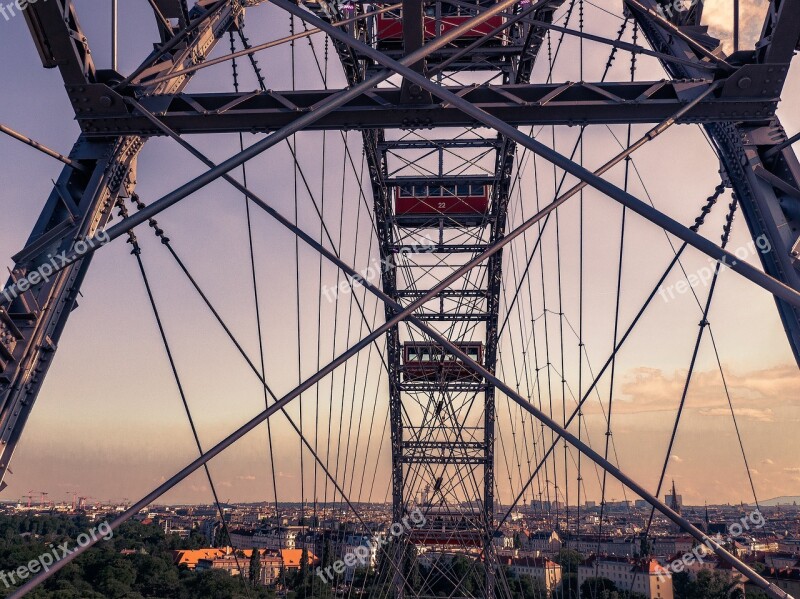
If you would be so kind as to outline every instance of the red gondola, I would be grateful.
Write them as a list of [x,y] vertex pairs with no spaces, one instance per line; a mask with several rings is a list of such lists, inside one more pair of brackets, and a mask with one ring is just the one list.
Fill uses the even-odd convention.
[[411,215],[424,215],[429,216],[454,215],[482,216],[488,214],[489,196],[488,186],[484,185],[456,184],[458,185],[403,185],[395,188],[395,212],[396,216]]
[[[437,344],[422,342],[405,342],[404,346],[403,359],[403,368],[404,380],[408,381],[421,380],[445,380],[449,381],[477,379],[481,378],[475,372],[463,364],[461,360],[449,353]],[[483,364],[484,346],[482,342],[465,342],[455,344],[462,351],[479,364]]]
[[[427,10],[424,19],[425,40],[428,40],[454,29],[475,16],[475,11],[471,12],[460,7],[442,3],[441,28],[437,32],[437,22],[432,10]],[[376,16],[376,33],[378,42],[400,44],[403,40],[403,23],[401,10],[388,11]],[[472,40],[485,36],[503,24],[503,16],[494,16],[464,33],[459,39]],[[490,0],[481,0],[477,5],[482,7],[491,6],[494,2]]]

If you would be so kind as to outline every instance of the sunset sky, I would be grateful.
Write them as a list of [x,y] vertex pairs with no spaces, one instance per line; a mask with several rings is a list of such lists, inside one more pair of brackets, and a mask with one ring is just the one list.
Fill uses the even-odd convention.
[[[11,467],[1,499],[14,500],[34,489],[47,491],[51,500],[70,499],[73,492],[96,499],[137,499],[198,455],[130,247],[121,238],[98,252]],[[770,294],[729,271],[722,273],[709,319],[759,499],[800,494],[797,433],[800,422],[800,377]],[[613,424],[616,458],[623,470],[652,491],[655,486],[685,379],[701,313],[690,292],[668,301],[658,297],[617,360]],[[318,256],[301,245],[296,265],[294,239],[263,214],[253,219],[268,381],[279,397],[366,333],[355,316],[347,327],[347,309],[320,301]],[[139,230],[144,256],[203,444],[207,449],[264,408],[262,388],[148,228]],[[219,181],[157,217],[250,356],[259,356],[242,197]],[[715,353],[708,338],[704,339],[667,475],[688,503],[753,501]],[[328,422],[356,418],[363,434],[346,449],[361,500],[385,501],[389,496],[388,391],[377,351],[364,350],[358,360],[302,397],[306,430],[326,435]],[[79,134],[58,70],[43,70],[23,18],[0,19],[2,102],[0,121],[66,154]],[[630,191],[688,225],[719,181],[717,160],[697,126],[681,125],[635,153],[635,166],[646,187],[634,176]],[[324,179],[320,162],[322,133],[298,135],[297,153],[315,192],[326,191],[325,220],[335,238],[342,229],[342,257],[361,270],[378,252],[363,207],[371,198],[367,175],[361,201],[357,173],[364,175],[359,134],[347,134],[354,165],[344,167],[343,141],[337,132],[326,137],[331,156]],[[621,208],[614,201],[587,190],[585,341],[590,365],[596,373],[612,347]],[[22,247],[62,165],[7,137],[0,137],[0,253],[5,267]],[[637,216],[628,214],[620,320],[626,327],[672,255],[664,233]],[[258,501],[273,498],[265,426],[210,463],[222,500]],[[138,161],[138,194],[149,204],[205,170],[172,141],[160,138],[148,141]],[[285,144],[255,159],[248,169],[248,185],[293,219],[295,188],[294,167]],[[281,500],[301,498],[300,443],[284,417],[276,414],[272,428],[275,474]],[[129,73],[142,61],[157,37],[151,13],[121,3],[120,72]],[[563,312],[571,325],[578,323],[576,205],[572,200],[561,210],[564,278]],[[75,1],[98,66],[109,67],[108,12],[89,0]],[[254,44],[288,34],[289,20],[278,8],[249,8],[246,32]],[[610,131],[624,141],[625,127],[588,129],[584,163],[595,168],[620,150]],[[290,89],[293,83],[287,46],[258,55],[270,89]],[[800,131],[800,67],[794,62],[778,112],[789,135]],[[208,483],[200,471],[162,498],[167,502],[210,502]],[[238,151],[237,135],[197,136],[191,140],[218,162]],[[230,64],[200,72],[190,90],[232,90]],[[322,87],[305,40],[297,45],[297,88]],[[706,20],[722,38],[730,36],[730,1],[708,0]],[[587,30],[613,38],[620,21],[587,4]],[[532,177],[511,205],[510,228],[535,211]],[[749,263],[759,264],[745,222],[737,214],[729,247],[744,252]],[[750,44],[763,19],[764,2],[743,2],[743,40]],[[597,400],[585,408],[587,433],[595,448],[602,447],[605,422]],[[510,332],[498,370],[508,382],[514,379],[520,333]],[[568,412],[577,391],[577,342],[567,330]],[[299,226],[318,237],[320,222],[300,181]],[[587,44],[585,80],[600,78],[608,48]],[[701,232],[718,242],[731,193],[725,193]],[[555,80],[577,80],[577,45],[567,42]],[[506,432],[521,415],[504,397],[498,399],[499,427]],[[653,59],[639,57],[639,78],[656,80],[666,77]],[[686,250],[685,272],[698,273],[709,263],[698,251]],[[555,240],[550,230],[545,240],[546,278],[552,284]],[[567,154],[578,131],[559,127],[557,148]],[[305,454],[305,498],[313,499],[313,460]],[[329,86],[343,85],[343,76],[331,49]],[[382,309],[371,296],[364,302],[365,315],[382,323]],[[621,54],[610,79],[628,78],[629,57]],[[600,497],[595,473],[586,477],[585,498]],[[509,499],[508,477],[498,464],[500,501]],[[240,63],[244,91],[256,87],[246,64]],[[552,166],[540,164],[542,186],[552,188]],[[336,285],[335,268],[323,265],[323,284]],[[606,409],[610,383],[606,375],[597,389]],[[531,439],[507,435],[505,439],[522,449]],[[621,2],[605,0],[599,4],[619,15]],[[529,322],[542,308],[531,304],[522,309]],[[624,498],[618,484],[609,487],[608,498]],[[622,185],[622,169],[614,169],[607,178]],[[301,407],[296,401],[288,412],[299,421]],[[227,37],[213,55],[229,52]],[[299,347],[296,291],[300,289]],[[506,272],[522,268],[519,255]],[[666,285],[674,285],[681,279],[673,272]],[[536,132],[549,143],[551,130]],[[634,140],[648,128],[634,127]],[[709,289],[697,287],[701,302]],[[547,76],[538,65],[534,79]]]

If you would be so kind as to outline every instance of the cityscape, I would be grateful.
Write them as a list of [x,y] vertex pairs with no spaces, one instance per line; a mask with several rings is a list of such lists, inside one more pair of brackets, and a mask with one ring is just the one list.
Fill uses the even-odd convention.
[[[174,570],[171,575],[215,575],[240,582],[229,587],[235,593],[253,586],[270,596],[291,593],[295,596],[334,597],[375,593],[381,582],[376,575],[386,537],[392,537],[391,504],[366,504],[357,506],[357,515],[345,504],[325,506],[287,503],[278,506],[263,503],[223,505],[221,520],[217,505],[152,505],[133,518],[145,532],[136,539],[122,537],[113,548],[121,559],[164,551]],[[624,500],[580,506],[553,505],[541,500],[517,507],[493,535],[492,550],[508,575],[513,597],[589,597],[604,591],[651,599],[708,596],[761,596],[761,591],[736,571],[665,518],[655,515],[646,500]],[[664,500],[780,588],[794,595],[800,588],[800,497],[780,497],[755,505],[683,505],[682,496],[673,490]],[[12,519],[21,529],[37,519],[48,520],[79,516],[91,522],[105,521],[126,510],[128,505],[90,501],[85,496],[64,502],[51,502],[44,495],[28,495],[22,502],[3,504],[0,520],[4,529]],[[449,541],[417,544],[419,571],[414,575],[433,578],[441,589],[447,587],[460,559],[483,561],[480,549],[466,554]],[[411,526],[430,535],[442,526],[438,520],[421,510]],[[46,537],[35,524],[28,538]],[[127,590],[141,593],[138,580]],[[496,516],[499,521],[505,510],[498,504]],[[163,545],[153,551],[155,537]],[[0,578],[9,587],[6,570]]]

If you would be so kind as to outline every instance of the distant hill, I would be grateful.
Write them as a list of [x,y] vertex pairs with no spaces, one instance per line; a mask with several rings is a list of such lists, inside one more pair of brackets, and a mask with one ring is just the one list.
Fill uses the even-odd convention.
[[783,496],[759,502],[761,506],[772,506],[791,505],[795,504],[800,505],[800,496]]

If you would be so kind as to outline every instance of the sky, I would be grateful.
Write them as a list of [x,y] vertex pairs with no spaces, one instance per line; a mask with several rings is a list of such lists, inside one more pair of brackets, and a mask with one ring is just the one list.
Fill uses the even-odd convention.
[[[14,458],[5,500],[47,490],[51,500],[65,500],[74,494],[118,501],[140,497],[196,457],[197,451],[131,250],[121,239],[97,253],[57,355]],[[752,501],[752,494],[730,411],[733,406],[758,498],[800,494],[800,467],[794,445],[800,416],[800,378],[770,295],[729,271],[721,274],[710,316],[719,362],[707,336],[701,347],[675,446],[668,457],[668,474],[688,503]],[[578,203],[570,201],[559,213],[558,241],[552,225],[543,236],[541,263],[533,265],[528,286],[502,344],[498,371],[536,401],[547,387],[557,415],[573,408],[591,367],[595,373],[612,349],[622,211],[613,201],[587,189],[584,198],[585,303],[580,311]],[[267,380],[278,398],[367,332],[350,294],[334,305],[321,298],[321,286],[336,286],[337,272],[264,215],[254,212],[252,221]],[[695,339],[700,312],[692,293],[658,296],[615,363],[612,459],[649,489],[656,486]],[[148,227],[136,232],[203,448],[209,447],[264,408],[263,389]],[[247,184],[285,214],[328,244],[314,201],[341,256],[361,270],[377,255],[368,207],[371,197],[358,134],[299,134],[295,150],[303,173],[299,176],[285,144],[251,162]],[[388,394],[379,346],[372,346],[292,404],[288,414],[299,423],[353,498],[383,502],[389,498]],[[259,354],[244,199],[218,181],[157,217],[178,251],[255,363]],[[268,432],[263,425],[209,465],[222,500],[252,501],[322,497],[334,495],[285,417],[276,415]],[[79,133],[57,70],[43,70],[22,17],[0,22],[2,101],[0,121],[66,154]],[[682,222],[690,224],[719,180],[717,161],[698,127],[678,125],[636,153],[628,189]],[[0,253],[6,267],[22,246],[60,170],[60,164],[4,136],[0,141]],[[671,257],[669,239],[652,225],[627,214],[619,320],[628,324]],[[205,170],[168,139],[147,142],[138,162],[137,192],[148,204]],[[501,501],[508,499],[539,432],[506,397],[498,397],[498,423],[502,448],[497,477]],[[285,45],[258,55],[271,89],[320,88],[322,80],[305,41],[291,50]],[[517,165],[521,180],[510,205],[510,229],[553,194],[552,167],[529,157]],[[150,14],[125,3],[121,9],[120,72],[132,72],[157,38]],[[108,11],[87,0],[75,1],[97,65],[109,67]],[[289,33],[289,20],[273,6],[249,9],[246,31],[254,45]],[[587,129],[583,162],[594,169],[619,150],[625,127]],[[602,448],[611,383],[606,375],[585,410],[585,434],[595,448]],[[789,135],[800,129],[800,112],[790,98],[800,93],[800,69],[793,65],[778,112]],[[531,231],[506,251],[505,298],[511,297],[534,236]],[[211,496],[202,470],[163,497],[166,502],[208,502]],[[217,162],[236,153],[239,141],[236,135],[196,136],[191,141]],[[192,83],[192,91],[231,90],[230,65],[202,71]],[[578,80],[579,47],[567,40],[553,74],[555,80]],[[587,2],[587,30],[613,38],[620,21]],[[706,17],[719,37],[730,38],[729,2],[708,0]],[[534,339],[554,353],[540,377],[522,374]],[[597,81],[606,63],[607,48],[586,43],[584,78]],[[744,220],[736,217],[729,247],[758,264]],[[578,134],[575,128],[535,131],[536,136],[568,154]],[[766,4],[743,1],[743,39],[751,43]],[[717,242],[730,194],[724,194],[702,231]],[[656,80],[665,76],[654,61],[640,56],[638,78]],[[709,262],[697,252],[688,249],[683,264],[687,273],[701,273]],[[366,322],[382,322],[383,310],[371,296],[362,302]],[[629,57],[619,57],[609,78],[629,78]],[[583,497],[597,498],[600,484],[596,470],[587,480]],[[326,65],[330,87],[344,84],[334,58]],[[574,332],[582,311],[585,349],[582,359]],[[255,78],[240,64],[243,90],[255,88]],[[575,453],[560,459],[558,468],[575,471]],[[629,497],[616,483],[607,489],[608,499]],[[625,171],[618,167],[606,176],[622,186]],[[559,264],[563,275],[561,298],[555,292]],[[674,272],[664,285],[675,290],[680,279]],[[619,2],[602,2],[603,7],[619,14]],[[319,57],[324,53],[323,40],[314,38]],[[547,77],[540,63],[533,78]],[[229,51],[225,41],[213,55]],[[709,288],[696,288],[702,301]],[[634,138],[647,128],[633,127]]]

